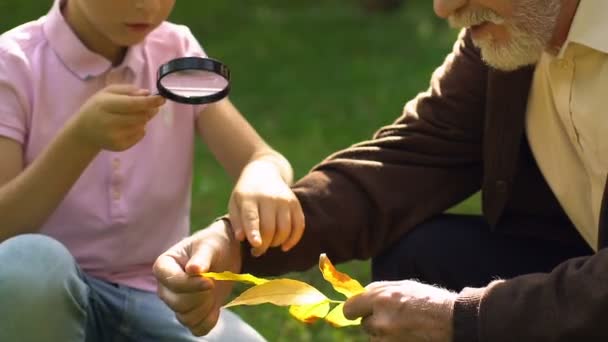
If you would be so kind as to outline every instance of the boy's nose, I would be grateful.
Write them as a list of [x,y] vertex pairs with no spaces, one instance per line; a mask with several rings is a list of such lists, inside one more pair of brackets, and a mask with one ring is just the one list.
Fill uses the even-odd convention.
[[465,5],[468,0],[434,0],[434,10],[437,16],[443,18],[447,18],[454,12]]
[[142,10],[148,12],[154,12],[158,10],[160,6],[159,1],[160,0],[136,0],[135,3],[135,8],[139,10]]

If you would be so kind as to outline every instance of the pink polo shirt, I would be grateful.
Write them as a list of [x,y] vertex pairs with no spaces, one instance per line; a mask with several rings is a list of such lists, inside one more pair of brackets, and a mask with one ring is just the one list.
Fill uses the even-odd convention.
[[[156,283],[152,274],[152,265],[158,255],[189,233],[190,198],[195,129],[195,107],[168,102],[159,114],[148,123],[146,138],[125,152],[102,151],[88,167],[55,211],[41,228],[40,232],[61,241],[71,252],[83,270],[91,275],[105,280],[155,292]],[[13,139],[22,144],[26,166],[34,160],[56,135],[61,128],[90,96],[112,83],[131,83],[143,88],[155,89],[156,68],[170,59],[183,56],[203,56],[204,52],[187,27],[164,22],[140,44],[130,48],[123,63],[117,67],[112,67],[109,61],[87,49],[63,19],[57,0],[47,16],[20,26],[0,36],[0,135]]]

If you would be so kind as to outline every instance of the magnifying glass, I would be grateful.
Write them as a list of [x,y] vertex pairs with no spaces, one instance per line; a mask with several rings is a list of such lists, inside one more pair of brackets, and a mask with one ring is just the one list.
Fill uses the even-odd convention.
[[222,63],[214,59],[198,57],[183,57],[171,60],[159,67],[157,75],[157,88],[160,95],[166,98],[176,102],[195,105],[215,102],[220,100],[227,96],[230,90],[230,71],[228,67]]

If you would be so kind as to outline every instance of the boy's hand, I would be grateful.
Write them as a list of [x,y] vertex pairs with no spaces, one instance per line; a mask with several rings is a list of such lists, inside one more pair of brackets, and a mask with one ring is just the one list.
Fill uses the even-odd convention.
[[281,246],[282,251],[288,251],[298,243],[304,231],[304,215],[299,201],[272,164],[261,160],[250,163],[245,167],[232,193],[229,203],[229,215],[236,238],[241,242],[246,238],[253,247],[251,251],[252,255],[259,256],[265,253],[269,247]]
[[230,293],[232,286],[232,282],[221,281],[217,282],[200,276],[201,273],[210,271],[217,272],[230,271],[239,274],[241,267],[240,243],[233,238],[229,227],[222,219],[183,240],[158,257],[153,267],[154,273],[158,281],[158,295],[176,314],[177,320],[190,329],[193,334],[197,336],[205,335],[216,325],[221,307]]
[[75,137],[81,142],[96,148],[114,151],[122,151],[128,149],[142,139],[145,134],[145,125],[158,111],[165,101],[161,96],[150,96],[148,90],[138,88],[132,85],[111,85],[98,92],[87,100],[71,123],[71,127]]

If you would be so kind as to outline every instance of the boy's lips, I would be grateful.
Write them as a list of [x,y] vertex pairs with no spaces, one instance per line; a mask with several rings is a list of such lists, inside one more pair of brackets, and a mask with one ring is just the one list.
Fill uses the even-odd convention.
[[141,32],[149,29],[153,26],[151,24],[145,23],[125,23],[126,27],[133,31]]

